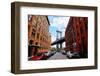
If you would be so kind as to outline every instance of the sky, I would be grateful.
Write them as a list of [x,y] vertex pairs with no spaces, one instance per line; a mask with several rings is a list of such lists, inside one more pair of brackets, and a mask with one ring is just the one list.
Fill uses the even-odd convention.
[[56,36],[57,36],[56,30],[62,31],[62,36],[63,38],[65,34],[65,30],[66,28],[70,17],[65,16],[67,17],[63,16],[65,17],[61,16],[48,16],[48,17],[50,24],[49,31],[51,34],[51,42],[55,41],[56,40]]

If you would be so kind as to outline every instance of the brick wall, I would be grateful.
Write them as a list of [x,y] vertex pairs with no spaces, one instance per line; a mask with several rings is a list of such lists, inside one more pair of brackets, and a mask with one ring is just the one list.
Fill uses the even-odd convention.
[[[51,37],[49,31],[49,22],[47,18],[47,16],[41,16],[35,15],[37,16],[33,15],[28,15],[28,41],[30,46],[30,39],[32,41],[32,45],[40,46],[39,47],[37,51],[38,52],[43,52],[45,50],[49,51],[48,50],[50,49],[51,43]],[[32,55],[32,50],[31,53]],[[35,51],[34,49],[33,51]]]
[[66,47],[66,51],[72,50],[70,51],[75,51],[79,52],[82,57],[87,57],[88,51],[87,53],[88,49],[88,18],[86,17],[70,17],[70,19],[67,27],[66,28],[65,35]]

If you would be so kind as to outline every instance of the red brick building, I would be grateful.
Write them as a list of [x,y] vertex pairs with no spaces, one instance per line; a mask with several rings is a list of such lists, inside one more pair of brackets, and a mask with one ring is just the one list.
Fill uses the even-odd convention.
[[[31,46],[29,48],[31,49],[28,49],[29,56],[28,54],[29,58],[31,56],[37,55],[35,54],[38,53],[42,52],[40,53],[50,50],[51,42],[51,37],[49,31],[49,24],[50,26],[47,16],[32,15],[28,15],[28,42],[29,44],[27,45]],[[34,47],[31,47],[32,46]]]
[[83,57],[87,57],[88,53],[88,18],[86,17],[70,17],[70,19],[67,27],[65,33],[65,37],[66,47],[66,51],[74,51],[79,52],[80,56]]

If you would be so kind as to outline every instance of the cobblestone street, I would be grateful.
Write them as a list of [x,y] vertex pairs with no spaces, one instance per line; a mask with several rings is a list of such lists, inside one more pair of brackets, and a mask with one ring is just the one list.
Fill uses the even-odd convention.
[[53,60],[58,59],[67,59],[67,57],[60,52],[57,52],[47,60],[52,60],[55,59]]

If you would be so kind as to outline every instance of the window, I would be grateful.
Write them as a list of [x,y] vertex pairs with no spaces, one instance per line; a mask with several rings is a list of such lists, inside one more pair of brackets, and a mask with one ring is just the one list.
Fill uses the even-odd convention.
[[37,39],[39,39],[39,33],[37,33]]
[[32,33],[32,38],[35,38],[35,30],[33,28]]

